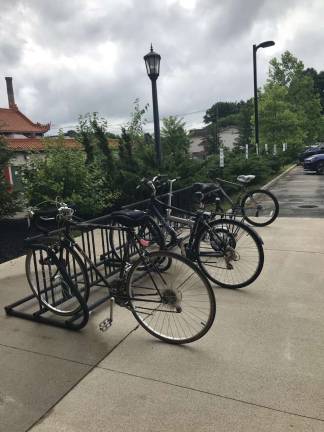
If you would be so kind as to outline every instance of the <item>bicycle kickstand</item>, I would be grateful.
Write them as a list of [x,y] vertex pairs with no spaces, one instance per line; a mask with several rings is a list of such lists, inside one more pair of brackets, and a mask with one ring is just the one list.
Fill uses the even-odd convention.
[[106,331],[111,327],[113,320],[113,310],[115,301],[114,297],[112,297],[108,300],[109,304],[109,317],[99,323],[99,328],[101,332],[105,332]]

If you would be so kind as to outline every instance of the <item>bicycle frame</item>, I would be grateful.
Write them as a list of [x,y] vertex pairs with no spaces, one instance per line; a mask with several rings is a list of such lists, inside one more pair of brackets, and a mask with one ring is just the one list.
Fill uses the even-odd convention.
[[[216,181],[220,183],[218,188],[221,193],[225,198],[231,205],[233,208],[240,206],[240,203],[242,195],[248,191],[247,187],[243,184],[238,183],[225,180],[224,180],[220,178],[215,178],[215,182]],[[236,202],[234,202],[230,196],[229,196],[221,185],[223,183],[228,184],[233,186],[238,189],[240,189],[240,193],[239,194]]]
[[[208,222],[211,216],[210,212],[201,211],[196,213],[181,209],[168,204],[166,204],[159,200],[154,195],[151,196],[149,209],[152,215],[155,216],[171,236],[171,247],[178,245],[180,248],[183,255],[193,260],[196,259],[195,251],[196,249],[196,239],[200,231],[204,228],[210,229]],[[189,240],[187,245],[183,245],[184,238],[179,238],[175,230],[168,223],[168,221],[173,222],[180,223],[189,227],[190,229]],[[174,210],[194,219],[183,218],[171,215],[167,216],[164,218],[158,208],[158,206],[163,207],[167,212]],[[222,238],[214,231],[215,238],[222,244]],[[224,250],[220,250],[220,254],[222,254]]]

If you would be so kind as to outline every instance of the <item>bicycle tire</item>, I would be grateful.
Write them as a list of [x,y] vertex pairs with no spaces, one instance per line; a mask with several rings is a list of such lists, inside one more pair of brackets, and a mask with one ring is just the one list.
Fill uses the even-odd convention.
[[[262,270],[264,262],[264,253],[261,240],[254,230],[238,220],[232,219],[219,219],[209,223],[209,227],[201,230],[195,242],[195,255],[198,264],[203,273],[212,281],[221,287],[235,289],[242,288],[249,285],[257,279]],[[244,262],[246,266],[246,277],[243,272]],[[250,258],[252,263],[245,263]]]
[[[214,293],[208,280],[200,270],[188,259],[169,251],[159,251],[140,258],[132,267],[129,272],[126,283],[127,291],[129,298],[129,307],[135,318],[144,329],[159,339],[172,344],[183,344],[190,343],[199,339],[205,335],[213,324],[216,313],[216,302]],[[167,271],[161,272],[155,263],[163,260],[171,260],[171,265]]]
[[87,303],[89,296],[89,287],[87,273],[84,264],[79,256],[71,247],[65,245],[58,248],[58,257],[51,248],[38,246],[28,250],[25,262],[25,270],[28,283],[33,293],[38,300],[41,306],[58,315],[65,316],[72,316],[78,313],[82,308],[81,302]]
[[[244,195],[241,201],[242,214],[245,220],[252,225],[262,227],[270,224],[278,217],[279,213],[279,203],[276,197],[269,191],[260,189],[251,191]],[[256,221],[252,216],[248,214],[252,212],[251,208],[257,213],[255,218],[262,218],[260,222]],[[256,200],[260,201],[260,204],[257,204],[257,208],[249,206],[249,202],[257,202]],[[262,209],[262,203],[270,203],[265,206]],[[269,219],[265,220],[267,213],[269,213]],[[259,217],[259,211],[263,212]],[[255,195],[255,198],[252,196]],[[253,198],[251,201],[251,197]]]

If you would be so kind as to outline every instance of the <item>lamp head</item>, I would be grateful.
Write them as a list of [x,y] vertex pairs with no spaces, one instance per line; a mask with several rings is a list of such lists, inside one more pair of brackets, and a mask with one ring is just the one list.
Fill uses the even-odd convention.
[[151,43],[151,48],[149,53],[144,56],[144,59],[148,76],[152,79],[157,79],[159,75],[160,66],[160,62],[161,56],[157,53],[153,51],[153,48]]
[[259,48],[265,48],[275,45],[275,42],[273,41],[265,41],[261,43],[257,46],[257,50]]

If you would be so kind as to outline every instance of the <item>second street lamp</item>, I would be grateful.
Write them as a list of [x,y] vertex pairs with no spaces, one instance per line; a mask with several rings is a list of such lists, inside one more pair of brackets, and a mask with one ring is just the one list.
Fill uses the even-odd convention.
[[160,62],[161,56],[154,51],[151,43],[151,48],[149,53],[144,56],[144,60],[146,65],[147,73],[151,80],[152,86],[153,114],[154,122],[155,149],[156,155],[156,161],[159,168],[161,167],[162,158],[162,154],[160,136],[160,128],[158,107],[157,90],[156,81],[159,75],[160,66]]
[[266,48],[275,45],[275,41],[265,41],[257,45],[253,44],[253,64],[254,86],[254,100],[255,122],[255,138],[256,150],[258,154],[259,144],[259,128],[258,109],[258,105],[257,84],[257,76],[256,57],[256,53],[259,48]]

